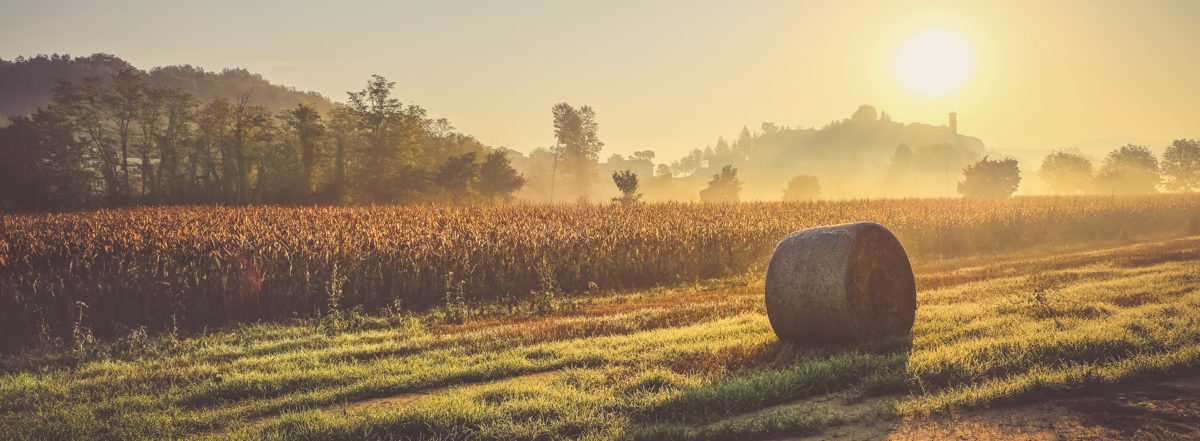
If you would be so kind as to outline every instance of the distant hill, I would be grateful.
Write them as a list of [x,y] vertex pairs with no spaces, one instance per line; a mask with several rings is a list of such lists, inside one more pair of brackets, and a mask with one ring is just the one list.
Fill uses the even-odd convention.
[[[891,171],[894,155],[902,144],[919,156],[926,150],[926,162],[938,160],[939,164],[925,164],[937,169],[950,168],[951,182],[958,182],[964,162],[976,160],[986,153],[983,141],[975,137],[960,134],[949,124],[904,123],[892,120],[885,112],[878,112],[872,106],[862,105],[850,118],[834,121],[821,128],[805,128],[772,130],[767,127],[755,137],[751,151],[742,167],[745,171],[740,174],[749,195],[767,198],[777,197],[787,180],[799,173],[820,176],[825,197],[876,196],[894,194],[891,183],[881,185],[879,180]],[[932,196],[953,193],[949,186],[930,183],[928,188],[904,188],[903,194]],[[936,159],[946,155],[927,151],[934,146],[943,146],[953,152],[948,164]],[[716,170],[706,170],[704,175],[709,176]],[[714,168],[723,164],[709,164]]]
[[[106,54],[96,54],[86,57],[74,57],[56,54],[51,56],[41,55],[30,58],[19,57],[15,61],[0,60],[0,115],[9,116],[25,115],[49,104],[53,96],[52,89],[61,80],[77,82],[86,77],[109,78],[122,68],[135,67],[118,57]],[[145,74],[147,83],[154,86],[180,89],[206,101],[219,97],[232,99],[240,93],[251,92],[251,102],[275,111],[293,107],[301,103],[311,105],[323,113],[333,108],[334,104],[330,99],[314,92],[307,92],[269,82],[260,75],[241,69],[230,69],[214,72],[190,65],[151,68],[149,71],[138,69]]]
[[[988,154],[983,141],[978,138],[961,134],[950,124],[902,123],[868,105],[863,105],[849,118],[833,121],[821,128],[791,128],[770,123],[763,123],[759,132],[753,133],[745,129],[731,144],[719,138],[715,148],[694,151],[687,156],[704,161],[702,166],[678,173],[665,194],[650,194],[650,198],[696,199],[698,193],[723,166],[730,165],[738,169],[738,178],[743,183],[742,199],[778,200],[789,180],[802,173],[819,178],[822,198],[880,197],[885,196],[953,196],[964,166]],[[688,162],[686,158],[673,164]]]

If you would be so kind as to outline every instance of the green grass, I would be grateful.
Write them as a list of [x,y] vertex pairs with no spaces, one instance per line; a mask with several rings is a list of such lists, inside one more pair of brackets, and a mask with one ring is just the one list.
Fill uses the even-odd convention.
[[[820,433],[823,428],[860,419],[885,419],[1022,402],[1199,370],[1200,360],[1200,237],[1099,251],[968,259],[917,266],[920,304],[911,337],[855,346],[812,348],[780,344],[763,314],[761,284],[711,282],[672,289],[598,296],[548,315],[490,313],[458,326],[440,321],[437,314],[359,317],[336,332],[316,320],[246,326],[188,337],[131,335],[123,340],[72,349],[35,351],[0,359],[0,439],[159,439],[180,438],[329,440],[348,439],[749,439]],[[874,411],[848,412],[856,402]]]

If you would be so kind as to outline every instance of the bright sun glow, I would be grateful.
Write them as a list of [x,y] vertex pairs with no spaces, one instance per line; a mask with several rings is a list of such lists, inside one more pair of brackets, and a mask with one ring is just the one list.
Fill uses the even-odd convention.
[[960,88],[970,72],[972,65],[972,53],[967,43],[959,36],[941,29],[929,29],[916,34],[906,40],[895,55],[894,65],[899,81],[915,93],[928,98],[935,98],[943,96]]

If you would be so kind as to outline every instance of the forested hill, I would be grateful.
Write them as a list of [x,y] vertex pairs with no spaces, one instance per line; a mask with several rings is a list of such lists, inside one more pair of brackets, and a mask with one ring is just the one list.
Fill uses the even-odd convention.
[[42,57],[2,64],[0,102],[9,105],[0,135],[0,212],[59,210],[144,204],[215,204],[502,203],[524,184],[505,155],[458,131],[447,120],[431,118],[419,105],[402,103],[391,95],[395,83],[374,74],[362,90],[348,92],[344,106],[319,95],[274,85],[244,70],[227,70],[217,74],[186,66],[140,71],[114,56],[98,55],[86,58]]
[[[106,54],[96,54],[86,57],[73,57],[55,54],[50,56],[42,55],[30,58],[19,57],[14,61],[0,59],[0,115],[7,116],[25,115],[49,104],[53,95],[52,88],[61,80],[77,82],[86,77],[109,79],[121,69],[134,66],[118,57]],[[189,65],[152,68],[148,71],[141,70],[149,86],[178,89],[205,101],[217,98],[234,99],[238,94],[249,93],[251,103],[276,111],[293,108],[302,103],[313,107],[323,114],[335,106],[330,99],[314,92],[300,91],[290,87],[270,83],[260,75],[239,68],[213,72]]]

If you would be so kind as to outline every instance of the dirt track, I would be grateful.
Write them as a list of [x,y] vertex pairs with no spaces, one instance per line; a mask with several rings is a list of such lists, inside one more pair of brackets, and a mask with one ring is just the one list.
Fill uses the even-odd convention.
[[867,421],[828,428],[815,439],[967,440],[1200,440],[1200,375],[1177,379],[1136,384],[1081,396],[1049,400],[1043,403],[966,412],[957,415],[910,418],[895,422]]

